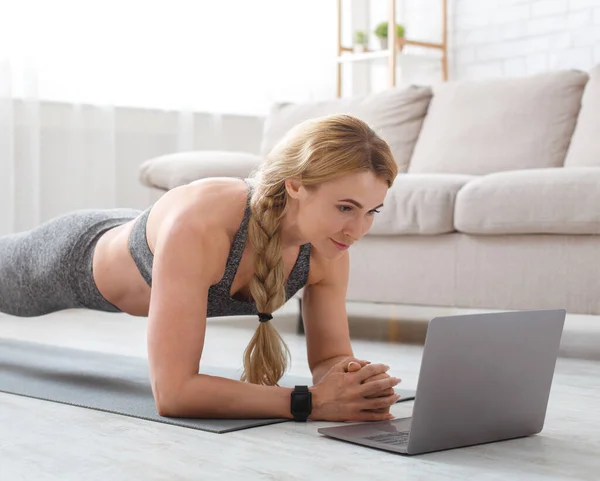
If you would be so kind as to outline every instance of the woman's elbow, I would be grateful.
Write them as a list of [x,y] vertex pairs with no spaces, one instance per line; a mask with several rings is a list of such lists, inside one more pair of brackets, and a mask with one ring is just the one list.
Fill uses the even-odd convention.
[[155,406],[159,415],[166,417],[181,417],[181,398],[178,394],[176,389],[167,386],[159,387],[157,383],[153,383],[152,389],[155,402]]
[[155,405],[159,416],[166,417],[182,417],[178,414],[179,410],[175,403],[171,402],[166,402],[163,400],[156,400]]

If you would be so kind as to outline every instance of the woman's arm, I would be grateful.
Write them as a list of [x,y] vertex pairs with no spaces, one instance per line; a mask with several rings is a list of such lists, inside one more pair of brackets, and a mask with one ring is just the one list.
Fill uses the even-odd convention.
[[324,272],[322,277],[318,282],[305,286],[303,293],[302,306],[302,315],[305,331],[309,366],[313,376],[313,382],[318,383],[327,372],[338,362],[348,357],[354,357],[351,345],[346,308],[346,295],[349,273],[349,255],[346,250],[341,258],[327,262],[324,266]]
[[194,218],[188,213],[165,221],[158,234],[155,247],[152,290],[149,313],[148,336],[148,352],[152,389],[159,414],[166,416],[183,417],[290,417],[290,389],[286,388],[253,385],[239,381],[199,373],[199,364],[203,349],[205,335],[208,289],[221,278],[229,251],[230,242],[225,230],[207,218],[201,224],[190,220]]
[[[305,329],[309,364],[315,385],[339,362],[354,355],[351,347],[346,305],[346,295],[349,276],[349,254],[347,250],[340,258],[327,263],[323,277],[318,282],[305,287],[303,295],[302,312]],[[381,373],[364,381],[369,382],[388,378],[388,373]],[[374,395],[378,397],[391,395],[394,391],[390,387]],[[367,366],[368,361],[360,360],[361,367]]]

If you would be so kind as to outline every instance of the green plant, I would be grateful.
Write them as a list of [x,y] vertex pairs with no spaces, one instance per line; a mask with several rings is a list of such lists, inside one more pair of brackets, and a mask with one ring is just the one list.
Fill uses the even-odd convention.
[[[377,26],[374,32],[377,37],[382,38],[387,38],[388,34],[388,22],[380,22]],[[397,33],[397,37],[400,38],[404,37],[405,31],[404,26],[400,24],[396,24]]]
[[361,30],[357,30],[354,36],[355,44],[362,45],[366,45],[368,42],[368,37],[367,33]]

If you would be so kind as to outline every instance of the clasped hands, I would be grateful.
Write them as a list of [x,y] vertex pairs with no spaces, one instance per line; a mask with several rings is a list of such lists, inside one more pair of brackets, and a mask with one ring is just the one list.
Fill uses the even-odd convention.
[[394,417],[389,411],[391,406],[399,400],[393,388],[402,381],[388,374],[389,366],[382,364],[373,364],[368,361],[358,359],[354,357],[348,357],[334,365],[318,383],[311,388],[313,395],[313,411],[310,418],[314,420],[335,421],[377,421],[394,419]]
[[[346,372],[351,373],[359,371],[364,367],[372,363],[368,361],[362,360],[350,360],[346,366]],[[370,399],[390,396],[396,394],[393,387],[388,388],[385,388],[379,392],[370,396],[366,396],[366,398]],[[362,382],[363,384],[375,381],[387,379],[391,379],[391,376],[386,372],[375,374],[367,378]],[[389,412],[390,405],[386,407],[371,410],[369,411],[385,413]],[[401,396],[397,395],[396,401]],[[399,378],[398,383],[402,381]]]

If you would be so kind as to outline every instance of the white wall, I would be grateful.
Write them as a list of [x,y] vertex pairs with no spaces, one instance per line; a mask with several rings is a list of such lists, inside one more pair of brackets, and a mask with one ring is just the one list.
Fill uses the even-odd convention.
[[[555,69],[575,68],[587,70],[600,62],[600,0],[448,0],[448,39],[449,79],[453,80],[511,76],[525,76]],[[441,0],[396,0],[397,21],[405,25],[407,37],[411,39],[438,42],[442,40]],[[400,57],[396,80],[401,84],[412,83],[431,84],[441,81],[441,67],[438,51],[408,46],[405,51],[408,55]],[[351,30],[367,28],[372,37],[370,48],[377,48],[377,39],[372,35],[377,22],[387,19],[388,0],[352,0],[352,8],[360,12],[353,12],[354,25],[345,27],[346,42],[351,41]],[[354,94],[387,89],[387,58],[380,61],[347,67],[354,81],[347,90]]]
[[[149,2],[113,0],[95,1],[57,0],[0,0],[0,76],[5,77],[1,63],[8,61],[12,96],[19,98],[24,96],[60,102],[247,115],[264,115],[269,104],[278,99],[303,101],[335,92],[334,70],[331,59],[335,52],[335,18],[336,4],[334,0],[156,0]],[[0,77],[0,90],[7,79]]]
[[455,0],[452,11],[451,55],[452,79],[473,79],[503,76],[524,76],[555,69],[574,68],[586,70],[596,64],[600,64],[600,0]]

